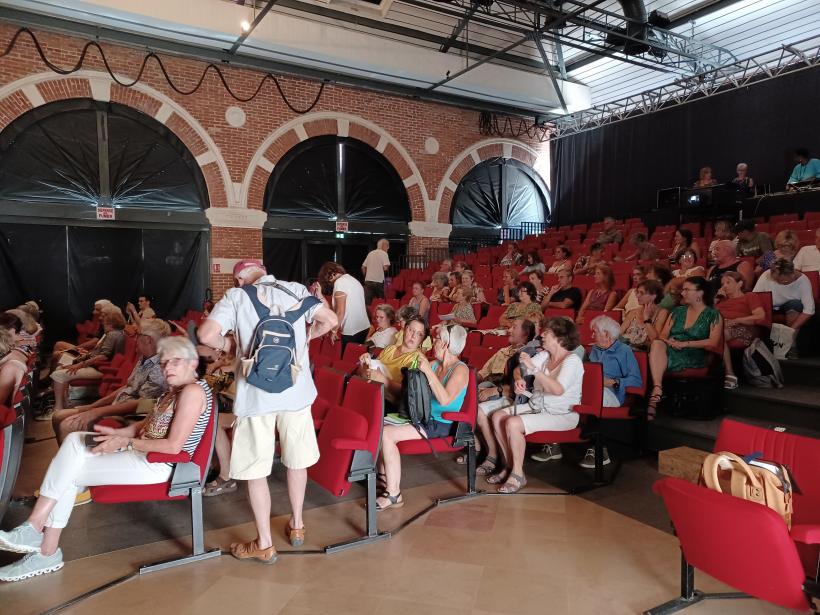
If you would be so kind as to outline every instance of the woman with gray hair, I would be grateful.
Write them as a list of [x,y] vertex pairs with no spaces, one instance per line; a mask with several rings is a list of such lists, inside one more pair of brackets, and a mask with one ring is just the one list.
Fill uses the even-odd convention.
[[28,368],[26,355],[15,347],[15,334],[8,329],[0,328],[0,405],[11,405],[11,398],[14,392],[19,386]]
[[744,192],[752,192],[754,188],[754,180],[748,174],[748,164],[743,162],[737,164],[736,169],[736,177],[732,179],[732,184],[737,187],[738,190]]
[[50,464],[40,489],[40,494],[27,521],[10,531],[0,531],[0,549],[26,555],[21,559],[0,569],[0,581],[17,581],[58,570],[63,567],[63,557],[58,545],[62,529],[66,527],[73,508],[77,492],[87,487],[112,484],[137,485],[160,483],[168,480],[173,467],[165,463],[152,463],[147,460],[147,453],[178,454],[182,452],[193,454],[206,430],[211,414],[211,392],[206,383],[197,377],[198,356],[192,343],[184,337],[163,338],[159,343],[159,354],[164,374],[170,388],[157,402],[150,414],[142,421],[120,429],[95,426],[95,432],[75,432],[69,435]]
[[433,346],[436,360],[430,363],[424,354],[418,353],[418,368],[426,377],[433,393],[431,407],[431,419],[418,429],[412,425],[385,425],[383,430],[380,472],[384,477],[385,491],[377,500],[377,510],[402,507],[404,503],[400,490],[401,470],[401,460],[398,443],[404,441],[448,436],[454,427],[453,422],[443,418],[443,413],[459,411],[465,397],[469,380],[469,367],[458,358],[466,343],[467,331],[460,325],[442,326]]

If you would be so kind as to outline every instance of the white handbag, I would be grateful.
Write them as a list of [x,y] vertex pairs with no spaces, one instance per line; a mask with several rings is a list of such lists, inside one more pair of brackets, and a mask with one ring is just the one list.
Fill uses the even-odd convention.
[[773,344],[773,354],[776,359],[785,359],[787,354],[793,345],[796,333],[795,329],[785,325],[773,322],[771,330],[771,340]]

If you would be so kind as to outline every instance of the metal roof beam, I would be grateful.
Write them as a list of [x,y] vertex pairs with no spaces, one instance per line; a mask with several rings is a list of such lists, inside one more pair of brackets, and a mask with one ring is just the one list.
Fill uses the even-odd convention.
[[228,51],[228,55],[233,55],[250,35],[275,4],[276,4],[277,0],[268,0],[267,4],[262,9],[256,16],[247,31],[242,33],[237,39]]
[[478,5],[476,2],[469,10],[466,15],[465,14],[454,28],[452,33],[445,43],[441,46],[440,51],[444,53],[448,52],[453,42],[457,40],[457,39],[477,10]]

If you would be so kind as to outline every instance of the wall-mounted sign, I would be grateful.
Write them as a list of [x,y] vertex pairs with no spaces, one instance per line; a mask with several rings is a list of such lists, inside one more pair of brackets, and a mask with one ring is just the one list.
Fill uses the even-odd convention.
[[96,207],[96,220],[115,220],[115,209],[111,207]]
[[349,228],[348,221],[344,220],[337,220],[335,223],[335,229],[337,233],[341,233],[348,232]]

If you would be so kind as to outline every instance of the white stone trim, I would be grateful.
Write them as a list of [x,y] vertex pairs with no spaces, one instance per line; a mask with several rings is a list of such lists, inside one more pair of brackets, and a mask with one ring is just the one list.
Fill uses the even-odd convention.
[[173,108],[169,104],[163,103],[155,114],[154,118],[161,123],[166,124],[169,119],[174,112]]
[[205,213],[213,228],[214,227],[261,229],[267,220],[267,213],[261,210],[241,208],[237,207],[230,208],[218,207],[209,207]]
[[510,143],[503,143],[502,146],[502,153],[503,157],[508,159],[512,158],[512,144]]
[[308,135],[305,129],[303,124],[299,124],[294,127],[294,130],[300,142],[302,142],[308,139]]
[[[197,163],[201,168],[216,161],[216,156],[211,150],[207,150],[195,158]],[[233,190],[230,192],[233,193]]]
[[457,189],[457,186],[451,178],[448,178],[445,183],[445,189],[449,189],[451,192],[455,193]]
[[[167,106],[189,125],[205,144],[208,150],[212,152],[221,174],[229,207],[243,206],[230,200],[231,190],[231,176],[221,152],[211,136],[195,117],[181,105],[165,94],[141,82],[134,85],[131,89],[138,91],[160,102],[163,106]],[[46,72],[29,75],[0,87],[0,100],[4,99],[16,91],[21,90],[29,99],[33,106],[37,106],[29,95],[32,87],[36,92],[35,100],[43,98],[36,88],[36,84],[53,81],[59,81],[69,79],[97,79],[110,80],[111,76],[106,72],[82,69],[68,76],[58,75],[52,72]],[[119,80],[128,81],[128,77],[118,75]],[[161,107],[154,119],[163,111]]]
[[[268,173],[272,172],[274,168],[274,164],[270,160],[263,156],[262,156],[258,162],[258,166],[264,170]],[[241,191],[240,194],[241,196]]]
[[[44,105],[45,101],[39,90],[34,83],[31,83],[19,88],[30,103],[35,108]],[[1,97],[5,99],[5,96]]]
[[424,237],[447,238],[449,237],[452,230],[452,225],[448,224],[427,221],[423,222],[419,221],[411,221],[408,225],[410,231],[413,236]]
[[346,119],[341,118],[337,120],[337,132],[339,137],[348,137],[349,135],[350,122]]
[[405,188],[409,188],[414,185],[420,183],[420,178],[417,174],[413,174],[403,180],[403,185],[404,183]]
[[[491,138],[471,145],[456,156],[454,158],[444,174],[443,179],[439,186],[435,199],[432,203],[434,210],[428,213],[428,220],[438,220],[441,204],[441,200],[445,189],[455,183],[452,179],[452,175],[455,170],[464,159],[470,156],[477,165],[481,160],[477,150],[490,145],[502,144],[502,151],[505,145],[510,145],[510,154],[513,146],[519,147],[537,158],[540,154],[529,145],[523,142],[511,139],[495,139]],[[545,182],[549,186],[549,181],[545,178]]]
[[280,126],[265,139],[261,143],[252,157],[243,181],[240,199],[240,207],[248,208],[248,197],[253,173],[258,165],[263,168],[261,162],[269,147],[290,130],[296,130],[298,135],[298,128],[310,122],[329,119],[338,122],[343,120],[348,122],[348,126],[353,125],[359,125],[379,135],[380,139],[375,149],[383,154],[388,144],[393,145],[411,170],[411,177],[415,176],[423,198],[427,220],[436,221],[435,217],[430,217],[434,209],[422,176],[416,163],[401,143],[383,128],[368,120],[351,114],[332,112],[316,112],[297,117]]
[[106,102],[110,102],[111,96],[111,79],[95,78],[89,78],[89,82],[92,98],[97,101]]

